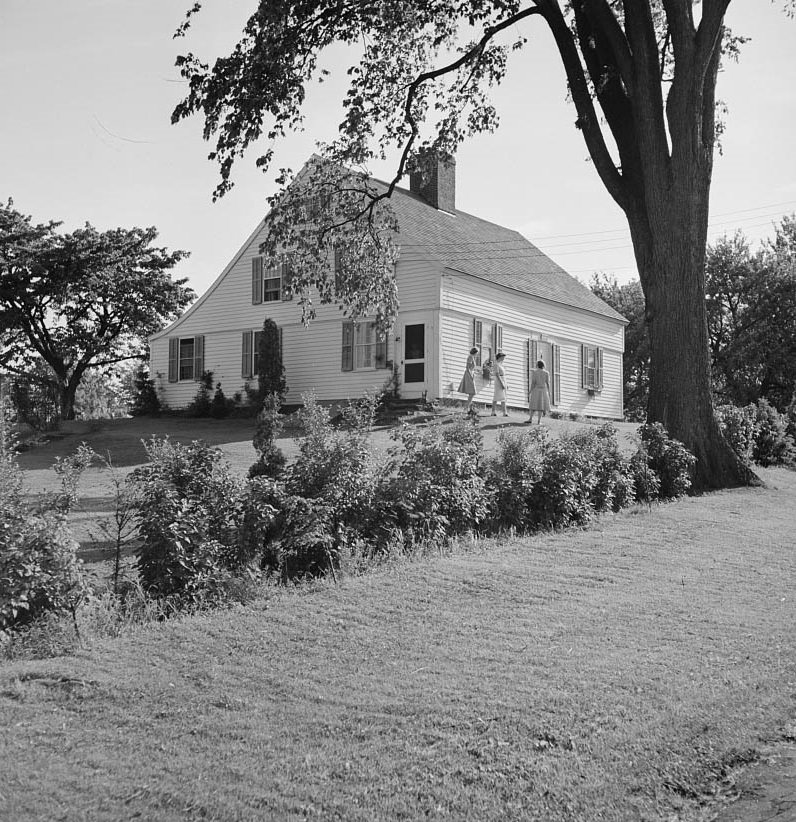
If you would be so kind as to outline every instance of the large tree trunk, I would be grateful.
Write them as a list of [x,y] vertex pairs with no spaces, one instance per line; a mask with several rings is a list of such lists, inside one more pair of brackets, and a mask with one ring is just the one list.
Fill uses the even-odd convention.
[[705,245],[699,219],[694,219],[694,203],[707,202],[707,192],[697,192],[698,184],[692,180],[677,196],[677,185],[659,196],[659,201],[641,219],[645,225],[651,214],[667,215],[648,233],[632,232],[646,304],[646,318],[650,342],[648,421],[662,423],[671,436],[681,441],[697,457],[693,487],[694,492],[761,483],[757,477],[732,449],[723,436],[714,413],[711,391],[711,369],[705,298],[704,271]]

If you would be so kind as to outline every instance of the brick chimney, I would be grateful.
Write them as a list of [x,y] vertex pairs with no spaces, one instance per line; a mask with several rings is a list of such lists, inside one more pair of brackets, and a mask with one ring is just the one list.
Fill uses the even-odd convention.
[[424,155],[418,158],[418,170],[410,172],[410,191],[420,196],[432,206],[440,210],[451,212],[455,211],[455,158],[450,155],[429,151]]

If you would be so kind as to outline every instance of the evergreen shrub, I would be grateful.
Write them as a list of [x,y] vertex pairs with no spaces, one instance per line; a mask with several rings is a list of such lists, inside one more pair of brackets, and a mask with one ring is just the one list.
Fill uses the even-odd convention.
[[143,365],[136,369],[133,380],[133,392],[130,413],[133,417],[148,416],[158,416],[162,409],[160,400],[157,393],[155,381],[150,378],[148,370]]

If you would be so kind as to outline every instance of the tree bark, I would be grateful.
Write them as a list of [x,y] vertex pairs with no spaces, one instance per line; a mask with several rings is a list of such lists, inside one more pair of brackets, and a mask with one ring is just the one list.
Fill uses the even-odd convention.
[[711,391],[711,369],[704,281],[704,242],[698,220],[694,220],[692,206],[702,196],[693,189],[699,184],[692,178],[687,186],[673,186],[658,197],[660,201],[642,215],[628,215],[631,223],[649,221],[651,212],[667,216],[648,232],[632,232],[637,262],[645,296],[647,325],[650,343],[648,421],[661,423],[671,436],[681,441],[697,458],[692,488],[696,492],[746,485],[759,485],[760,481],[725,440],[714,413]]

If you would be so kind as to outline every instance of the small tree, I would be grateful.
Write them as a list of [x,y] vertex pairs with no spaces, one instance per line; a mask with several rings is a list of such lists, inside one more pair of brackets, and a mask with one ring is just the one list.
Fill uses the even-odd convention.
[[133,381],[133,400],[130,412],[132,416],[155,416],[161,413],[161,404],[156,389],[155,382],[150,376],[146,366],[142,365],[136,370]]
[[282,403],[288,390],[285,380],[285,372],[282,360],[282,349],[279,328],[271,318],[265,318],[258,346],[258,378],[260,399],[264,399],[270,394],[275,394]]

